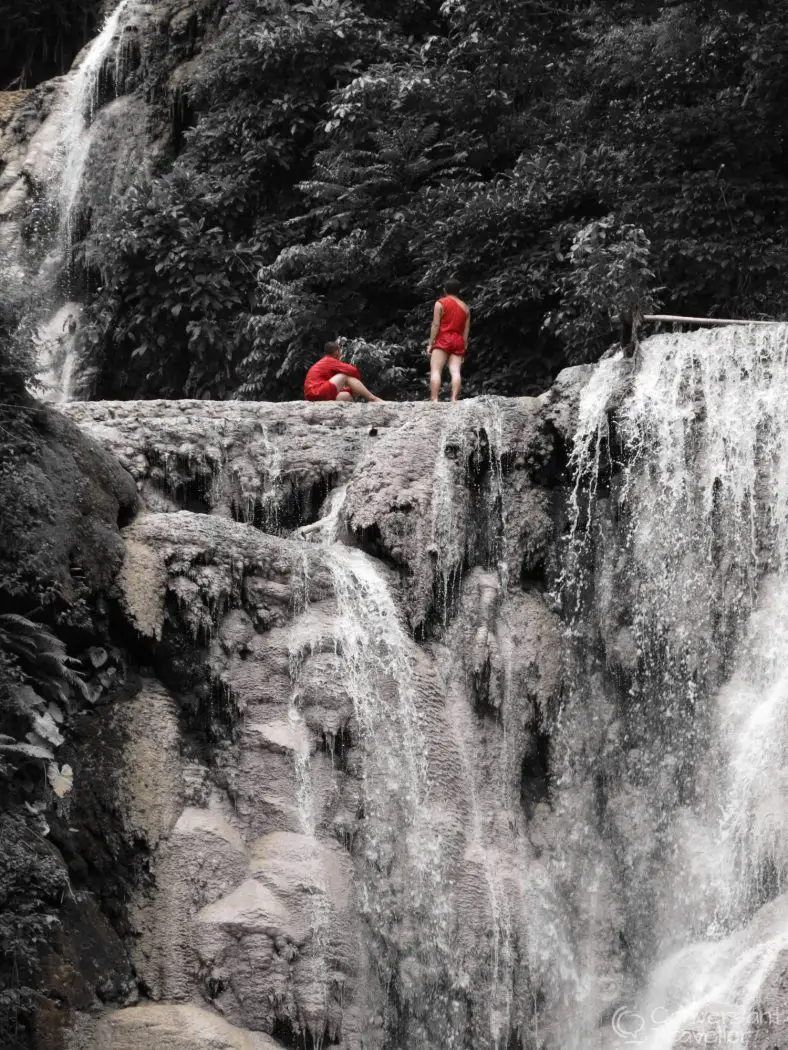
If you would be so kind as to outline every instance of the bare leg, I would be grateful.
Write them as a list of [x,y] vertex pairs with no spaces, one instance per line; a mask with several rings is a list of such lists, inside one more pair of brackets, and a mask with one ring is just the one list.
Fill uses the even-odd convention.
[[345,403],[353,403],[353,397],[349,390],[341,390],[337,395],[336,400]]
[[430,395],[432,401],[439,401],[443,369],[449,356],[445,352],[439,349],[433,349],[430,358]]
[[[382,400],[371,393],[362,382],[354,377],[349,376],[339,373],[331,378],[330,382],[337,387],[340,392],[338,400],[342,394],[347,394],[351,397],[360,397],[369,402],[380,402]],[[343,396],[342,400],[348,400],[349,398]]]
[[451,400],[454,401],[458,400],[461,386],[461,375],[462,357],[457,355],[451,355],[448,362],[451,381]]

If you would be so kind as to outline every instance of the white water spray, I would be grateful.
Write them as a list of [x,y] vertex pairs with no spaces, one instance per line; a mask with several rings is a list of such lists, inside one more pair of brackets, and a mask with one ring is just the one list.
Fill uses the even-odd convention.
[[116,90],[123,77],[122,21],[127,12],[139,0],[120,0],[89,47],[79,67],[71,78],[62,106],[59,145],[56,157],[56,199],[58,204],[60,240],[66,253],[70,252],[73,243],[75,212],[91,144],[90,130],[100,101],[100,87],[102,72],[110,61],[113,65]]
[[[603,625],[613,654],[622,632],[627,634],[633,655],[626,722],[630,739],[642,748],[636,777],[644,813],[661,822],[661,845],[647,843],[654,859],[633,899],[652,902],[655,944],[685,942],[658,961],[634,1017],[644,1021],[637,1038],[651,1050],[663,1050],[718,1037],[719,1016],[739,1019],[727,1040],[747,1047],[761,991],[788,945],[788,911],[780,898],[788,871],[788,784],[784,772],[788,758],[788,512],[788,326],[727,329],[653,338],[644,344],[630,392],[615,411],[619,466],[612,461],[611,499],[622,522],[613,538],[596,503],[601,445],[608,442],[609,368],[600,367],[582,399],[575,451],[575,523],[581,518],[581,494],[588,499],[588,533],[575,539],[575,570],[594,549],[594,608],[581,608],[582,619]],[[672,863],[660,870],[657,860],[666,850],[689,875],[679,894]],[[577,734],[581,716],[569,700],[566,731]],[[692,928],[676,927],[676,914],[692,915]],[[672,770],[672,792],[666,795],[666,769]],[[611,635],[612,622],[622,623],[619,635]],[[578,698],[588,691],[578,679]]]
[[68,77],[63,94],[50,118],[52,139],[55,143],[46,177],[49,201],[56,218],[51,253],[44,259],[36,279],[36,295],[53,313],[39,329],[37,343],[40,366],[40,380],[45,398],[61,403],[72,398],[79,379],[76,343],[80,306],[77,302],[64,304],[57,284],[62,267],[70,277],[78,214],[88,160],[93,140],[92,126],[102,99],[102,91],[109,69],[116,96],[124,80],[127,48],[124,44],[124,28],[129,16],[142,0],[120,0],[98,34],[86,49],[79,65]]

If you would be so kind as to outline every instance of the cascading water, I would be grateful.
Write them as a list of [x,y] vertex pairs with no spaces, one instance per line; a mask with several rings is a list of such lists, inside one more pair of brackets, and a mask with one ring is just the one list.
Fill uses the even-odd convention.
[[[364,817],[361,850],[363,874],[358,888],[360,910],[368,924],[374,944],[372,954],[380,971],[374,979],[399,988],[400,1005],[412,1015],[415,1035],[419,1025],[436,1028],[452,1042],[443,1018],[450,1015],[444,1007],[437,1018],[428,1013],[451,980],[448,944],[450,903],[446,895],[440,837],[430,806],[427,746],[414,676],[414,651],[385,578],[367,555],[337,542],[340,515],[345,497],[345,487],[338,488],[327,499],[324,518],[297,531],[303,541],[303,571],[307,577],[314,562],[328,565],[337,608],[335,643],[343,687],[352,703],[359,746],[362,751],[362,801]],[[297,758],[297,777],[303,799],[308,799],[308,761]],[[391,1034],[400,1020],[392,1013],[384,1018],[384,1028]]]
[[[564,581],[575,642],[573,684],[554,734],[559,768],[557,810],[597,830],[612,850],[578,865],[576,843],[555,861],[573,876],[566,890],[580,909],[574,932],[577,957],[587,956],[579,982],[593,991],[588,1011],[576,1010],[567,1023],[572,1047],[588,1047],[606,1001],[614,1022],[596,1041],[610,1047],[624,1043],[666,1050],[691,1042],[749,1046],[758,1026],[760,998],[788,941],[788,909],[783,895],[788,865],[785,825],[788,704],[788,561],[788,424],[788,327],[776,326],[657,337],[645,343],[627,395],[611,409],[610,394],[621,389],[623,363],[603,362],[586,389],[576,434],[574,522]],[[612,925],[619,928],[620,977],[605,991],[591,960],[603,954],[588,900],[571,883],[594,870],[618,883]]]
[[119,95],[126,73],[127,49],[124,42],[124,24],[141,0],[119,0],[100,32],[86,50],[77,69],[73,71],[52,117],[55,144],[47,177],[47,207],[53,217],[54,234],[51,249],[43,261],[35,281],[39,298],[51,311],[49,319],[39,330],[38,339],[43,395],[58,402],[69,401],[73,395],[78,368],[75,341],[81,307],[75,302],[64,302],[63,283],[68,295],[73,295],[71,266],[83,183],[93,140],[93,123],[109,81],[114,96]]
[[[379,963],[390,981],[395,980],[418,1025],[430,1026],[429,1012],[446,983],[449,966],[448,937],[449,902],[444,881],[440,839],[430,809],[426,745],[415,690],[412,648],[387,584],[371,560],[363,553],[335,544],[330,547],[330,566],[338,608],[337,650],[342,662],[343,679],[352,702],[364,757],[363,775],[364,831],[363,855],[366,873],[362,908],[380,945]],[[443,1031],[447,1046],[451,1046],[451,1031]]]
[[90,129],[100,102],[100,95],[103,72],[110,62],[113,67],[113,83],[116,94],[123,77],[124,51],[120,32],[124,16],[138,0],[121,0],[106,20],[100,32],[91,44],[78,68],[71,79],[62,104],[58,150],[55,157],[54,192],[58,208],[59,237],[65,254],[70,253],[74,235],[75,210],[91,144]]
[[[247,965],[257,940],[236,940],[239,927],[259,929],[269,916],[247,915],[249,879],[200,913],[201,971],[225,990],[217,1006],[254,1031],[291,1032],[358,1050],[607,1050],[627,1045],[659,1050],[718,1043],[770,1050],[767,1016],[788,955],[786,800],[788,592],[788,447],[782,411],[788,392],[788,328],[658,338],[645,343],[638,365],[618,358],[567,378],[544,400],[473,402],[436,410],[373,408],[322,417],[307,409],[323,443],[341,426],[358,428],[336,450],[359,458],[345,469],[319,520],[259,545],[249,525],[206,514],[146,515],[128,536],[141,564],[166,562],[168,587],[219,620],[226,590],[239,604],[217,628],[214,650],[252,720],[240,735],[236,809],[218,801],[254,844],[255,869],[295,911],[276,926],[292,959],[293,1001],[280,998],[263,950]],[[240,475],[215,452],[215,405],[200,454],[179,470],[181,499],[208,469],[224,471],[220,503],[244,518],[244,491],[255,495],[254,524],[281,533],[294,481],[288,430],[274,411],[260,462],[233,439]],[[561,442],[582,376],[589,378],[579,406],[569,478],[559,476]],[[264,872],[266,840],[285,835],[288,867]],[[387,490],[403,447],[412,452],[402,488]],[[118,448],[130,447],[128,431],[98,406],[103,429],[118,426]],[[402,574],[347,544],[356,541],[399,566]],[[151,426],[145,425],[138,446],[149,450]],[[368,424],[386,412],[387,433]]]
[[[337,606],[337,646],[343,684],[351,700],[363,759],[363,810],[361,904],[375,948],[371,951],[387,989],[385,1029],[405,1045],[465,1047],[471,1025],[487,1047],[504,1047],[521,1020],[522,974],[516,958],[526,950],[520,877],[490,846],[489,806],[499,792],[513,803],[508,822],[494,820],[509,843],[518,836],[513,792],[491,769],[486,775],[477,769],[471,743],[476,716],[462,691],[452,681],[451,646],[463,644],[453,636],[464,627],[450,623],[466,562],[482,562],[494,575],[500,601],[506,602],[507,566],[504,547],[503,426],[499,405],[472,401],[456,408],[444,423],[436,452],[431,541],[436,551],[438,616],[450,641],[441,657],[445,709],[414,675],[419,649],[407,635],[390,586],[371,557],[337,542],[345,489],[338,489],[327,502],[325,518],[298,531],[304,539],[317,540],[330,569]],[[444,719],[451,732],[447,744],[460,761],[458,772],[469,807],[469,821],[460,835],[450,820],[447,842],[441,837],[445,810],[432,796],[428,737]],[[491,925],[487,930],[480,915],[477,925],[483,942],[469,945],[450,877],[459,851],[482,879],[481,896]],[[502,755],[516,732],[515,699],[508,688],[504,702],[508,734],[500,733]],[[468,999],[489,1018],[468,1016]]]

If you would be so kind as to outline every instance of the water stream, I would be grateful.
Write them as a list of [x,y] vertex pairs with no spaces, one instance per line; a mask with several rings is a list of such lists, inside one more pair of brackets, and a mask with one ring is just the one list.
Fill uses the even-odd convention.
[[117,98],[124,83],[128,50],[124,42],[124,26],[142,0],[119,0],[98,34],[86,49],[77,68],[71,72],[50,120],[53,126],[50,133],[55,144],[47,177],[47,204],[53,215],[54,230],[50,234],[51,248],[43,260],[38,274],[32,277],[38,298],[51,310],[49,318],[40,328],[37,337],[43,397],[58,402],[69,401],[73,396],[80,380],[75,339],[82,307],[76,302],[64,302],[73,295],[72,254],[77,237],[83,184],[93,140],[94,120],[109,86]]
[[[648,340],[627,396],[608,416],[620,366],[604,361],[585,390],[575,442],[574,527],[568,561],[575,578],[571,600],[576,659],[573,689],[563,714],[563,794],[583,781],[616,776],[618,783],[597,793],[595,814],[588,816],[629,868],[620,876],[630,1002],[617,1013],[604,1045],[642,1045],[659,1050],[721,1038],[725,1045],[747,1046],[755,1031],[764,988],[788,942],[788,908],[783,897],[788,864],[785,818],[788,800],[786,718],[788,712],[788,577],[786,571],[788,484],[788,327],[709,331]],[[618,754],[605,758],[581,709],[602,702],[617,708]],[[615,807],[627,794],[629,822],[621,823]],[[579,747],[589,747],[589,758],[578,761]]]
[[66,257],[70,252],[74,238],[75,212],[91,144],[90,130],[101,100],[100,95],[103,74],[108,62],[113,66],[112,82],[116,96],[124,75],[124,52],[121,27],[125,14],[140,0],[121,0],[104,22],[102,29],[90,45],[79,66],[70,79],[67,91],[61,105],[58,149],[56,156],[56,186],[59,238]]

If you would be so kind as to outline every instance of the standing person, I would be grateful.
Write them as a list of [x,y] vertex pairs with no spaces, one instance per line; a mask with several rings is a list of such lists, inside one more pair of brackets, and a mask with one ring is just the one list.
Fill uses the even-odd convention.
[[331,342],[324,346],[324,356],[309,369],[306,375],[304,385],[304,398],[310,401],[337,401],[352,402],[355,395],[371,402],[378,402],[382,400],[371,393],[362,382],[358,369],[340,360],[341,349],[337,343]]
[[467,347],[470,325],[470,309],[459,297],[461,286],[457,280],[451,279],[446,281],[443,291],[443,297],[435,303],[427,352],[430,357],[430,392],[432,401],[439,401],[443,369],[448,362],[451,381],[451,400],[455,402],[459,398],[461,383],[461,365]]

